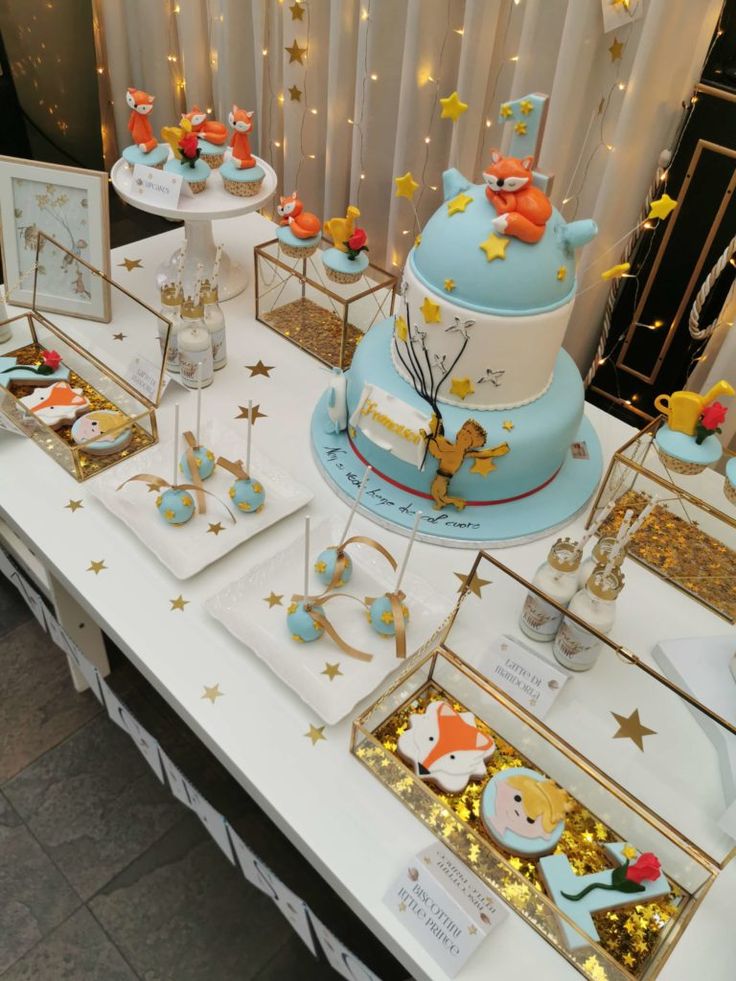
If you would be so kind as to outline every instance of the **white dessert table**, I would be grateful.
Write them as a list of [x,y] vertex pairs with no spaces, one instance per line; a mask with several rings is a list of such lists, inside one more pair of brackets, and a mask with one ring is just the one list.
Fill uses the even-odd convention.
[[[304,734],[321,721],[259,661],[205,612],[204,602],[250,567],[282,548],[294,537],[303,514],[294,515],[236,550],[191,580],[181,584],[93,497],[88,486],[77,483],[27,440],[0,433],[0,540],[22,558],[33,552],[31,572],[46,591],[49,577],[89,619],[106,632],[413,977],[425,981],[444,981],[446,976],[381,900],[407,859],[432,841],[432,835],[349,753],[350,719],[324,730],[326,739],[314,745]],[[326,383],[329,371],[253,318],[253,287],[224,307],[228,323],[229,362],[206,393],[206,414],[233,421],[251,398],[263,414],[254,427],[255,439],[316,494],[308,511],[316,518],[347,510],[325,485],[312,460],[308,437],[310,412]],[[664,637],[725,634],[732,628],[692,600],[629,561],[626,588],[620,600],[615,639],[654,665],[649,652]],[[736,901],[736,862],[720,875],[660,975],[668,981],[687,981],[707,973],[708,981],[732,979],[735,948],[732,914]],[[458,975],[464,981],[508,980],[528,977],[573,981],[579,974],[516,915],[511,914]],[[184,233],[179,229],[114,251],[111,265],[116,279],[153,306],[158,298],[152,272],[165,254],[180,246]],[[454,593],[459,585],[453,572],[467,572],[475,553],[417,543],[413,563],[438,590]],[[255,244],[273,238],[273,224],[255,214],[215,223],[215,236],[231,251],[247,258]],[[605,459],[632,434],[631,428],[594,408],[586,409],[602,440]],[[529,578],[546,552],[544,541],[503,550],[498,558]],[[164,434],[172,425],[173,404],[196,398],[173,384],[166,392],[158,416]],[[629,744],[638,775],[658,766],[651,742],[645,755]],[[574,688],[593,704],[602,687],[592,671]],[[516,610],[507,622],[480,625],[481,638],[514,629]],[[388,547],[401,553],[406,539],[386,531],[380,536]],[[203,687],[218,684],[223,695],[214,704],[202,697]],[[245,367],[260,362],[274,366],[270,376],[252,375]],[[142,259],[142,267],[128,271],[118,265],[123,255]],[[188,603],[183,611],[172,611],[170,601],[181,594]],[[87,570],[92,561],[104,560],[106,568],[98,576]],[[74,512],[64,508],[70,498],[83,500],[84,507]],[[76,320],[75,328],[92,332],[100,326]],[[610,741],[610,753],[622,754],[622,741]],[[472,612],[477,599],[470,595],[465,607]],[[569,532],[580,531],[584,520],[579,518]]]

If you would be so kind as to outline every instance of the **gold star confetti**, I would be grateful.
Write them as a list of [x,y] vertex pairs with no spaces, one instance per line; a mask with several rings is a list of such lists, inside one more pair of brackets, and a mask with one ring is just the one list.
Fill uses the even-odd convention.
[[310,739],[313,746],[316,746],[319,741],[322,740],[326,741],[326,737],[324,733],[325,726],[316,727],[310,723],[308,732],[304,734],[305,737]]
[[[266,414],[260,412],[260,404],[258,404],[253,406],[250,416],[250,421],[253,426],[259,418],[267,418]],[[248,419],[249,412],[248,407],[238,406],[240,411],[239,415],[234,418],[238,419]]]
[[661,197],[651,202],[650,209],[646,219],[654,219],[652,218],[662,219],[666,218],[677,206],[677,201],[671,198],[667,193]]
[[102,571],[108,568],[105,564],[105,560],[95,561],[91,559],[89,568],[85,571],[90,571],[97,575]]
[[564,281],[566,277],[567,273],[567,266],[560,266],[557,271],[556,275],[557,281]]
[[528,115],[533,112],[534,106],[531,100],[525,99],[520,101],[519,105],[519,109],[522,115]]
[[128,336],[124,334],[124,333],[121,332],[117,333],[112,335],[112,336],[114,340],[123,342],[122,341]]
[[527,135],[527,123],[520,121],[514,125],[514,131],[519,135]]
[[500,114],[503,119],[508,119],[514,117],[514,112],[512,106],[507,103],[501,105],[500,110]]
[[78,510],[83,508],[83,499],[77,500],[70,499],[68,503],[63,507],[69,510],[73,513]]
[[418,233],[415,238],[414,243],[415,247],[417,247],[421,244],[422,238],[422,237],[421,233]]
[[270,365],[265,365],[260,359],[256,364],[244,366],[250,371],[250,377],[254,377],[260,375],[267,377],[270,377],[270,371],[274,369],[274,366]]
[[475,935],[477,932],[477,928],[474,924],[470,924],[468,927],[468,931],[470,935]]
[[298,42],[295,38],[291,46],[292,47],[285,47],[285,49],[289,55],[289,64],[296,62],[303,65],[303,59],[307,51],[306,45],[304,48],[300,48]]
[[508,238],[500,237],[493,233],[483,242],[478,246],[485,252],[487,260],[490,262],[496,259],[506,259],[505,253],[509,242]]
[[184,608],[190,601],[185,600],[181,594],[177,598],[169,600],[171,604],[171,611],[184,611]]
[[491,472],[496,469],[494,461],[490,458],[475,458],[470,469],[470,473],[477,473],[484,477],[485,477]]
[[143,268],[142,264],[142,260],[138,259],[132,259],[124,258],[122,262],[117,265],[120,267],[124,266],[128,272],[138,268]]
[[394,181],[396,188],[395,196],[402,197],[412,200],[414,194],[419,187],[419,185],[414,179],[410,171],[407,171],[403,176],[395,178]]
[[628,952],[623,955],[623,960],[624,964],[628,967],[633,967],[635,963],[635,959],[633,955],[629,952]]
[[440,104],[442,108],[440,118],[450,118],[454,122],[468,109],[468,105],[460,100],[457,91],[453,91],[450,96],[444,98],[440,98]]
[[326,675],[331,682],[335,677],[344,675],[342,674],[339,663],[331,664],[326,661],[325,667],[321,674]]
[[440,323],[441,321],[439,304],[432,301],[429,297],[425,297],[420,309],[422,313],[425,323]]
[[513,421],[509,420],[505,420],[502,424],[502,428],[506,431],[510,431],[514,429],[514,425]]
[[644,750],[643,739],[645,736],[657,734],[655,730],[650,729],[642,724],[639,717],[639,709],[634,709],[630,716],[626,717],[612,711],[611,713],[619,724],[619,728],[612,738],[616,739],[621,738],[629,738],[642,751]]
[[295,3],[289,7],[292,16],[292,20],[298,20],[302,22],[305,8],[300,4],[299,0],[295,0]]
[[468,574],[455,572],[454,574],[460,581],[458,592],[462,591],[467,584],[468,590],[476,596],[482,599],[481,591],[484,586],[490,584],[491,580],[484,580],[478,576],[476,571],[468,584]]
[[406,321],[401,315],[397,315],[395,321],[395,331],[396,335],[401,342],[406,342],[408,337],[408,329]]
[[208,527],[207,533],[211,533],[217,536],[226,529],[224,527],[219,521],[215,523],[210,523]]
[[281,606],[282,604],[283,594],[277,594],[272,591],[268,597],[264,597],[263,601],[268,603],[270,609],[276,606]]
[[301,100],[302,91],[295,84],[288,88],[290,99],[290,101],[295,101],[300,102]]
[[452,378],[450,388],[450,393],[464,400],[469,394],[473,394],[475,390],[472,382],[469,377],[465,377],[461,378]]
[[447,202],[448,216],[451,216],[458,213],[464,212],[469,204],[474,200],[471,196],[462,192],[454,198]]
[[600,275],[602,280],[609,280],[619,278],[628,272],[630,268],[630,263],[624,262],[613,266],[603,271]]
[[454,292],[456,284],[454,280],[450,278],[444,279],[444,287],[445,291],[450,292]]
[[619,41],[615,36],[611,45],[608,49],[610,54],[611,62],[615,62],[621,59],[625,45],[624,43]]
[[399,912],[403,912],[407,910],[406,904],[402,901],[398,904],[398,908]]
[[213,704],[216,702],[217,698],[225,696],[219,689],[219,682],[213,686],[204,686],[204,691],[200,698],[209,700]]

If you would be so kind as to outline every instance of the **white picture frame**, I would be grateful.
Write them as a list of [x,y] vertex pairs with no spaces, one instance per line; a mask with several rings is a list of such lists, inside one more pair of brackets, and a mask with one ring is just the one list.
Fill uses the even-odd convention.
[[[6,303],[23,307],[33,307],[37,233],[41,231],[109,277],[110,269],[108,178],[107,173],[10,157],[0,156],[0,244]],[[35,303],[35,309],[104,322],[111,321],[110,288],[108,282],[67,257],[59,250],[53,261],[53,270],[43,266],[43,250],[39,258]]]

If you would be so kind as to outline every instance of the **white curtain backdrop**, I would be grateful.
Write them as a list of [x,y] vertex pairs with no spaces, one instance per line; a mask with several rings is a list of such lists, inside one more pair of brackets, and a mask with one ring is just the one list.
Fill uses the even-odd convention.
[[[566,218],[594,217],[601,232],[580,258],[580,295],[565,344],[585,372],[596,344],[607,290],[599,273],[617,261],[621,246],[610,248],[635,225],[662,150],[670,144],[717,25],[722,0],[630,0],[642,15],[604,34],[603,6],[626,7],[614,0],[303,0],[95,0],[99,39],[101,92],[107,101],[108,152],[113,157],[128,141],[125,89],[132,85],[155,94],[154,128],[177,121],[180,112],[196,103],[224,121],[232,104],[257,111],[254,150],[276,168],[284,194],[297,187],[307,209],[327,218],[343,212],[348,202],[360,206],[373,261],[397,272],[418,230],[410,201],[395,196],[393,178],[410,170],[421,186],[413,198],[420,224],[441,204],[441,171],[452,164],[477,181],[492,147],[505,145],[497,118],[500,103],[536,91],[550,94],[549,114],[537,169],[554,176],[553,201]],[[439,99],[456,90],[469,107],[456,123],[440,117]],[[292,61],[295,41],[307,53]]]

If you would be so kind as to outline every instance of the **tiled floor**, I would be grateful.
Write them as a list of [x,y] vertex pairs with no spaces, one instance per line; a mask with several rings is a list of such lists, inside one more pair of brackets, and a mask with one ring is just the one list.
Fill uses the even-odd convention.
[[[0,575],[0,978],[4,981],[282,981],[329,981],[337,976],[321,957],[315,960],[273,904],[230,865],[191,812],[176,802],[150,771],[130,739],[107,718],[92,695],[75,693],[68,679],[65,660],[26,609],[16,591]],[[384,980],[402,981],[407,975],[162,700],[117,651],[111,650],[111,685],[182,770],[275,872]]]

